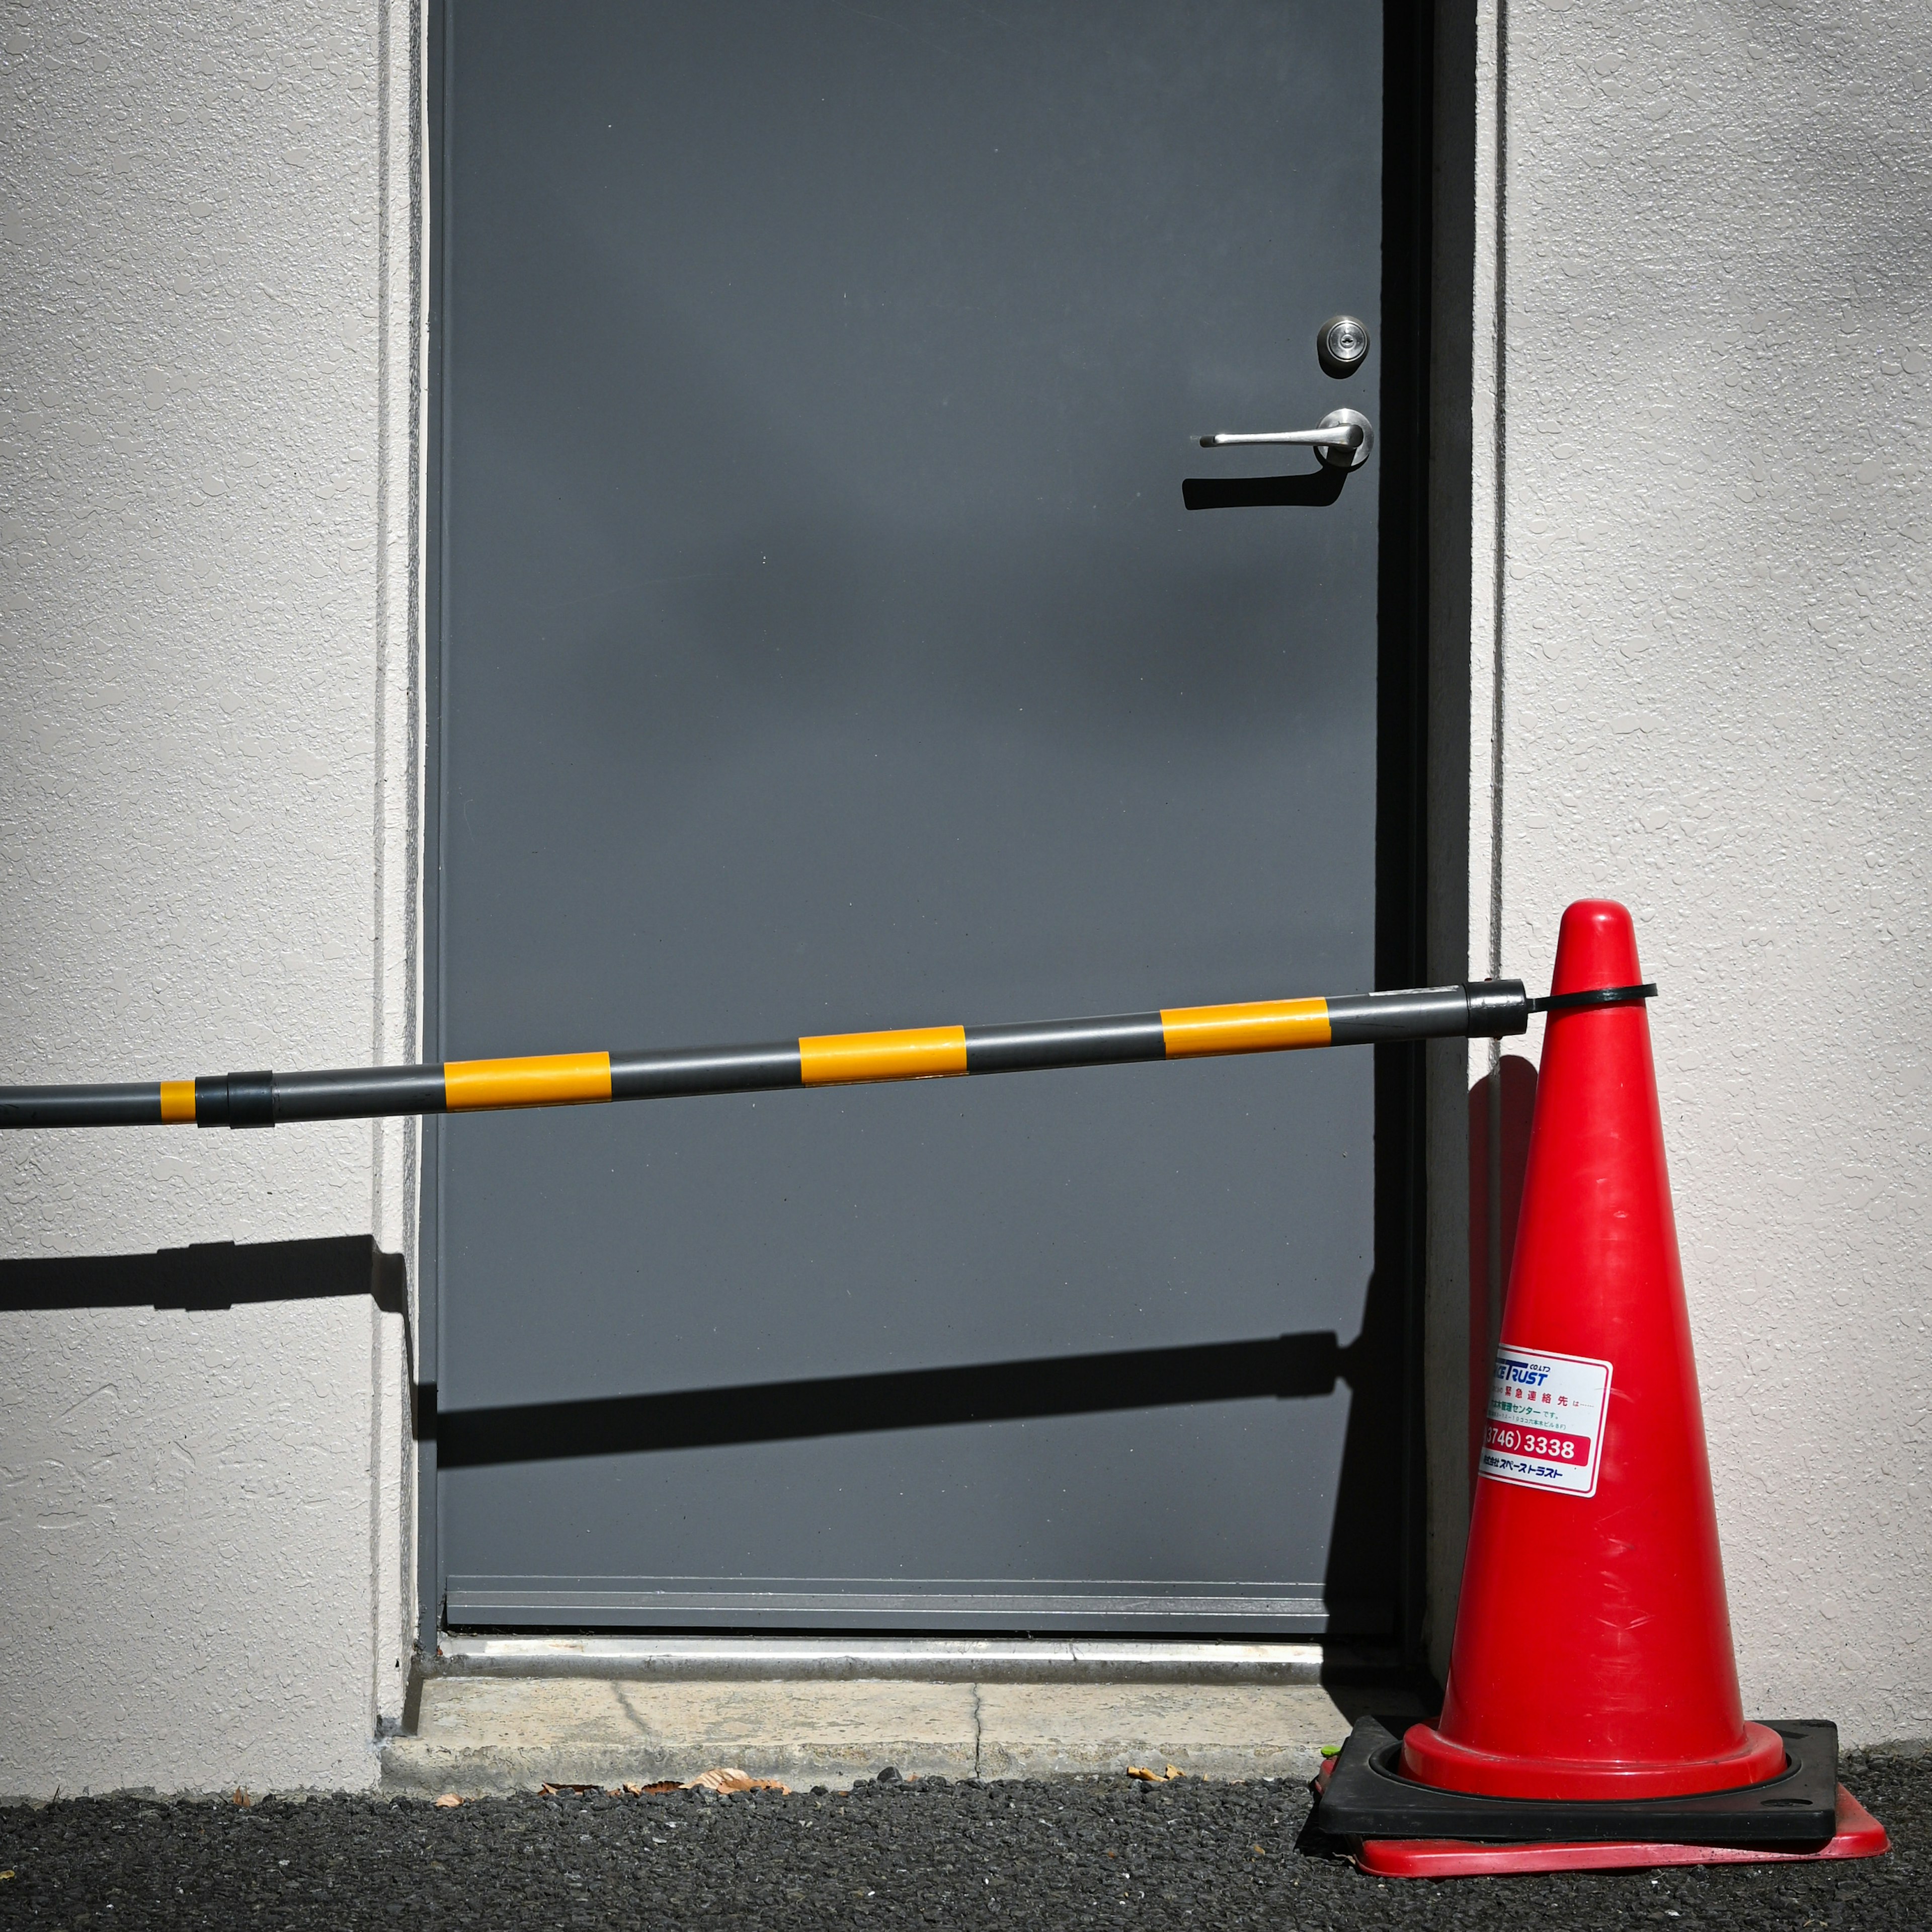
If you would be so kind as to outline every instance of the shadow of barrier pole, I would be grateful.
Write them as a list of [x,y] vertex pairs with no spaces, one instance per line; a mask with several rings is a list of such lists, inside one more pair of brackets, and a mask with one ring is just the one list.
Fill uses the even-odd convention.
[[306,1121],[498,1110],[819,1087],[1461,1037],[1498,1037],[1523,1034],[1532,1012],[1640,1001],[1654,993],[1652,986],[1608,988],[1533,1000],[1520,980],[1491,980],[1432,988],[1164,1010],[1149,1013],[980,1027],[957,1025],[810,1036],[776,1043],[624,1052],[602,1052],[286,1074],[263,1070],[142,1083],[0,1087],[0,1129],[179,1125],[249,1128]]

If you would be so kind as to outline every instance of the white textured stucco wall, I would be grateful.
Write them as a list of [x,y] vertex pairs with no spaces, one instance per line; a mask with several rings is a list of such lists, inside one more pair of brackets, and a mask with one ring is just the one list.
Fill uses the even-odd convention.
[[[1932,1647],[1917,1622],[1932,1579],[1925,1462],[1927,1164],[1924,604],[1932,14],[1908,5],[1479,4],[1469,929],[1473,956],[1542,981],[1562,904],[1585,892],[1625,897],[1665,997],[1653,1015],[1746,1696],[1755,1711],[1836,1715],[1852,1740],[1932,1733]],[[413,1058],[417,785],[416,25],[404,0],[112,4],[0,10],[0,1078],[64,1078]],[[411,1523],[400,1322],[343,1298],[206,1311],[0,1311],[0,1789],[358,1784],[374,1775],[370,1735],[400,1701]],[[397,1126],[10,1138],[0,1152],[0,1252],[15,1258],[366,1232],[412,1262],[413,1139]]]
[[[1483,177],[1501,160],[1504,193],[1488,203],[1478,285],[1478,418],[1502,435],[1500,530],[1490,454],[1479,454],[1470,927],[1479,969],[1495,910],[1504,967],[1546,986],[1559,910],[1570,898],[1606,893],[1632,906],[1646,971],[1663,987],[1652,1023],[1746,1705],[1757,1713],[1834,1716],[1852,1742],[1932,1733],[1932,1469],[1928,1469],[1932,1328],[1928,808],[1932,782],[1932,652],[1927,634],[1932,442],[1932,9],[1841,0],[1651,0],[1642,6],[1484,0]],[[1492,873],[1491,781],[1502,808]]]
[[[371,0],[295,0],[266,9],[216,0],[0,7],[0,1079],[171,1078],[260,1064],[340,1066],[413,1057],[416,658],[413,579],[415,32],[409,8]],[[0,1310],[0,1793],[86,1787],[363,1784],[380,1714],[400,1706],[408,1628],[406,1371],[401,1322],[352,1297],[202,1312]],[[413,1131],[392,1124],[236,1135],[187,1129],[10,1136],[0,1150],[0,1255],[114,1255],[203,1242],[372,1233],[391,1252],[411,1240]]]

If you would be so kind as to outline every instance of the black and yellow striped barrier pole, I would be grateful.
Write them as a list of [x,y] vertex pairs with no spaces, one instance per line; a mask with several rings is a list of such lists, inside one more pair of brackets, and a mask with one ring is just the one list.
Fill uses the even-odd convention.
[[0,1087],[0,1129],[185,1124],[254,1128],[290,1122],[473,1112],[829,1086],[1328,1047],[1521,1034],[1546,1001],[1530,1000],[1521,981],[1496,980],[1427,989],[1166,1010],[1157,1012],[986,1027],[952,1026],[802,1037],[776,1044],[612,1053],[605,1052],[287,1074],[262,1071],[136,1084]]

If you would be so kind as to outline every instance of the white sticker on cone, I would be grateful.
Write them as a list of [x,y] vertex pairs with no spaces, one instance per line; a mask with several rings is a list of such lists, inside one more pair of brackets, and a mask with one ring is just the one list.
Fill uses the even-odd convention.
[[1606,1361],[1504,1346],[1497,1353],[1479,1468],[1481,1474],[1502,1481],[1586,1498],[1594,1494],[1600,1465],[1603,1428],[1612,1366]]

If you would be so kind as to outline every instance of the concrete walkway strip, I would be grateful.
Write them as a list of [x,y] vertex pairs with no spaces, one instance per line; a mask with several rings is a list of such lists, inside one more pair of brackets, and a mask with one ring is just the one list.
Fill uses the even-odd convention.
[[1318,1768],[1322,1748],[1338,1746],[1348,1733],[1348,1722],[1319,1685],[1042,1685],[995,1684],[980,1687],[980,1776],[1028,1778],[1124,1772],[1130,1764],[1172,1763],[1190,1776],[1223,1778],[1307,1777]]
[[882,1679],[788,1680],[488,1676],[433,1677],[423,1684],[417,1732],[384,1747],[383,1786],[399,1794],[488,1796],[553,1785],[604,1785],[684,1779],[724,1764],[799,1788],[844,1786],[891,1765],[907,1777],[1014,1778],[1124,1773],[1130,1764],[1172,1763],[1192,1776],[1222,1778],[1307,1776],[1348,1730],[1347,1720],[1319,1685],[985,1683]]

